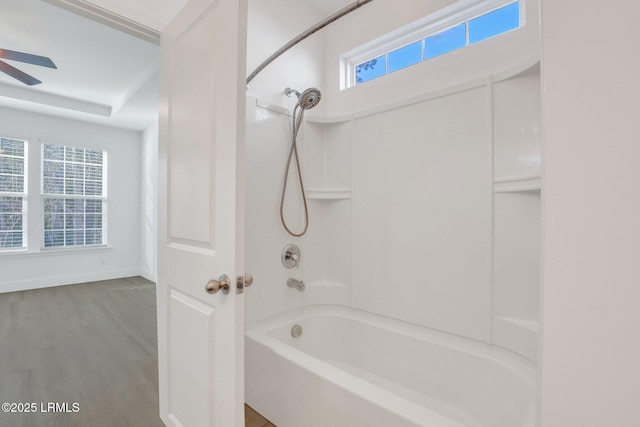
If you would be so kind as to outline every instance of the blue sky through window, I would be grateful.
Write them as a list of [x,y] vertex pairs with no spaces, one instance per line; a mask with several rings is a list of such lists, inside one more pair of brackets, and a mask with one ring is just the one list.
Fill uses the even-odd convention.
[[386,74],[386,54],[360,64],[356,65],[356,84],[363,83],[381,76]]
[[520,14],[519,1],[476,18],[469,21],[469,44],[483,40],[519,27],[520,25]]
[[388,55],[388,73],[413,65],[422,61],[422,40],[418,41],[391,52]]
[[[424,38],[359,64],[355,66],[355,85],[360,84],[398,70],[447,53],[520,27],[520,2],[516,1],[471,19],[469,15],[442,21],[441,25],[456,25],[447,29],[434,34],[432,33]],[[475,13],[483,13],[479,11]]]
[[466,23],[463,23],[457,26],[428,37],[425,40],[425,47],[424,60],[430,59],[439,55],[453,51],[466,45]]

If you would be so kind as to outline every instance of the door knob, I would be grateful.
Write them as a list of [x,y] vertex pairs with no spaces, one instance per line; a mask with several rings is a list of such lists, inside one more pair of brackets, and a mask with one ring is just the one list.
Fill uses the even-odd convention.
[[254,280],[252,275],[247,273],[247,274],[244,275],[244,288],[249,287],[253,284],[253,280]]
[[210,294],[214,294],[221,290],[223,294],[228,294],[230,287],[230,281],[228,275],[221,275],[218,280],[213,279],[208,282],[205,286],[206,292]]

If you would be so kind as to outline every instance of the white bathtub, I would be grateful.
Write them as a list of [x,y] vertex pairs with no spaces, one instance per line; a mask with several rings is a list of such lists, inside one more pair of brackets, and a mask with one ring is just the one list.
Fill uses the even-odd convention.
[[[316,305],[262,323],[246,332],[246,402],[279,427],[403,427],[408,426],[451,427],[530,427],[534,426],[535,366],[525,359],[497,347],[346,308]],[[303,333],[299,338],[292,338],[290,331],[294,324],[302,325]]]

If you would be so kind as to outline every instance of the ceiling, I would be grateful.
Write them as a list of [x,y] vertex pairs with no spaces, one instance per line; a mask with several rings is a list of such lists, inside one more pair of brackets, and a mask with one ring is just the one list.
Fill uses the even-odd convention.
[[29,87],[5,74],[0,72],[0,106],[31,111],[118,127],[139,130],[145,129],[157,120],[159,46],[40,0],[2,0],[2,12],[0,16],[0,48],[50,57],[59,68],[51,69],[9,60],[4,61],[40,80],[41,84]]
[[[5,62],[43,81],[38,85],[30,87],[0,72],[0,106],[141,131],[157,121],[158,91],[159,33],[188,0],[2,0],[2,11],[0,18],[0,48],[50,57],[59,68],[51,69],[9,60]],[[306,0],[325,17],[351,3],[351,0]]]

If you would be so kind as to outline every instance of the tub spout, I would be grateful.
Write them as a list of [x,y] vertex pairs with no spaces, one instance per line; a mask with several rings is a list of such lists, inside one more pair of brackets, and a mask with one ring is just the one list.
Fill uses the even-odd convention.
[[294,288],[303,293],[305,289],[305,285],[302,280],[298,280],[293,278],[289,278],[287,281],[287,286],[291,288]]

